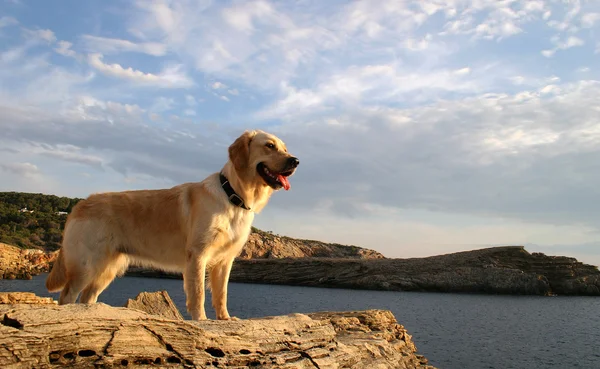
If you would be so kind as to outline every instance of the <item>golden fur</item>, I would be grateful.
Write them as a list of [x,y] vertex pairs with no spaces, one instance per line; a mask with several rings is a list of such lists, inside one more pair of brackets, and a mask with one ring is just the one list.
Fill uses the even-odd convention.
[[258,173],[257,166],[261,162],[274,172],[292,174],[295,167],[288,171],[291,156],[281,139],[262,131],[245,131],[229,148],[229,159],[222,169],[236,193],[242,197],[251,211],[232,205],[220,184],[218,172],[200,182],[182,184],[169,189],[129,191],[95,194],[79,202],[68,217],[64,232],[62,246],[59,256],[46,281],[47,289],[52,292],[61,291],[59,304],[75,303],[81,292],[80,303],[95,303],[99,295],[115,277],[123,274],[131,263],[159,268],[163,270],[183,272],[187,309],[193,319],[205,319],[205,275],[209,273],[210,288],[217,319],[231,319],[227,309],[227,287],[232,263],[247,241],[254,215],[264,208],[274,190]]

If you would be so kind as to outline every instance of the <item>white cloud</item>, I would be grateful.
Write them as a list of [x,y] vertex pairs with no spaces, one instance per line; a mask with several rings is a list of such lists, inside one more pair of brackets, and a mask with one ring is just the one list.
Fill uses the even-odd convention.
[[[461,12],[452,12],[442,34],[464,34],[473,35],[473,37],[491,40],[499,40],[517,35],[524,31],[522,27],[526,24],[547,13],[545,3],[541,1],[508,2],[500,1],[483,1],[479,2],[465,2],[460,4]],[[455,7],[455,2],[448,2],[446,7]]]
[[584,14],[581,18],[581,21],[582,27],[587,28],[592,28],[595,24],[596,22],[600,22],[600,13],[586,13],[588,14]]
[[175,66],[164,69],[160,74],[145,73],[141,71],[130,68],[124,68],[118,64],[104,64],[102,54],[91,54],[87,56],[90,65],[106,75],[126,79],[134,82],[166,88],[187,88],[193,86],[194,82],[185,74],[182,71],[182,66]]
[[238,5],[227,8],[222,11],[223,19],[231,26],[239,30],[251,33],[254,31],[253,21],[273,17],[276,13],[272,6],[267,1],[254,1],[242,5]]
[[4,64],[9,64],[14,62],[23,58],[27,51],[32,45],[28,44],[27,44],[9,49],[0,53],[0,61]]
[[236,89],[229,89],[228,92],[231,95],[237,96],[239,95],[239,91]]
[[150,110],[154,112],[162,113],[166,111],[171,110],[174,108],[175,104],[175,100],[172,98],[167,98],[162,96],[155,99],[153,104]]
[[101,157],[83,153],[81,148],[70,145],[58,145],[55,147],[46,147],[42,146],[32,147],[31,152],[46,157],[54,158],[65,161],[89,166],[97,168],[101,168],[104,161]]
[[15,18],[6,16],[2,16],[1,18],[0,16],[0,28],[8,27],[10,26],[17,25],[18,23],[18,22]]
[[556,85],[551,84],[551,85],[544,86],[544,87],[540,89],[540,93],[543,94],[559,93],[561,90],[559,89],[561,88]]
[[62,41],[58,41],[58,47],[54,48],[55,51],[59,54],[70,57],[74,57],[77,55],[75,51],[70,48],[73,46],[71,42],[60,40]]
[[552,14],[553,13],[549,10],[543,13],[542,19],[546,20],[549,19]]
[[213,89],[222,89],[227,88],[227,86],[221,82],[217,81],[213,83],[212,86]]
[[552,20],[547,23],[549,27],[550,27],[558,31],[564,31],[568,29],[571,25],[569,23],[565,22],[561,22],[554,20]]
[[465,75],[469,74],[471,70],[470,69],[469,67],[465,67],[454,71],[455,74],[460,75]]
[[[296,196],[285,204],[312,209],[323,199],[330,201],[328,211],[341,215],[369,217],[359,207],[364,203],[456,213],[491,215],[532,221],[571,224],[586,224],[591,227],[600,219],[600,213],[586,204],[598,196],[593,186],[597,175],[586,169],[585,160],[600,157],[600,124],[598,120],[600,89],[599,82],[581,82],[513,94],[489,94],[458,100],[444,100],[427,106],[404,109],[346,108],[343,113],[329,112],[308,120],[303,115],[291,114],[285,118],[288,123],[277,130],[306,166],[294,176]],[[355,185],[369,185],[368,192],[355,190]],[[335,125],[325,124],[326,119],[335,120]],[[316,192],[320,194],[318,199],[309,200]],[[324,181],[314,181],[313,178],[328,178]],[[330,175],[331,168],[335,168],[335,175]]]
[[[43,29],[31,30],[23,27],[22,32],[24,42],[15,46],[11,46],[10,49],[0,52],[0,62],[9,63],[25,58],[25,55],[34,47],[45,44],[47,45],[51,45],[57,41],[56,37],[52,31],[48,29]],[[4,20],[4,24],[8,25],[12,24],[10,20],[13,18],[6,18],[8,21],[3,18],[0,21]],[[41,58],[37,57],[38,61]]]
[[34,30],[24,29],[25,34],[30,38],[44,41],[48,43],[53,43],[57,40],[55,35],[53,31],[48,29],[42,29]]
[[164,56],[167,52],[167,45],[156,42],[147,42],[137,43],[127,40],[112,38],[108,38],[89,35],[83,35],[82,39],[88,51],[93,53],[108,54],[115,54],[123,52],[136,52],[143,53],[154,56]]
[[522,76],[513,76],[515,77],[510,77],[511,82],[516,85],[521,85],[525,82],[525,78]]
[[27,162],[20,163],[10,163],[0,164],[0,168],[4,171],[13,173],[23,177],[32,177],[40,174],[39,168],[34,164]]
[[414,51],[420,51],[428,49],[431,43],[432,36],[427,34],[424,38],[420,39],[407,38],[404,43],[404,46],[408,49]]
[[221,97],[220,95],[220,99],[228,102],[231,100],[226,96],[222,95]]
[[543,50],[541,53],[546,57],[551,57],[559,50],[566,50],[575,47],[583,46],[586,43],[581,39],[575,36],[571,36],[566,39],[567,40],[561,41],[557,39],[554,39],[553,42],[556,46],[552,49]]
[[251,2],[222,7],[211,7],[195,2],[182,1],[169,3],[163,2],[150,3],[138,2],[137,6],[141,11],[132,18],[131,33],[147,40],[167,43],[172,50],[183,58],[192,59],[199,70],[221,78],[242,80],[257,86],[273,86],[292,75],[300,63],[310,60],[315,56],[315,51],[329,46],[334,38],[331,32],[322,27],[311,25],[309,18],[298,22],[297,15],[285,10],[286,4],[280,4],[276,7],[268,2]]
[[286,117],[290,115],[317,114],[340,105],[345,106],[353,106],[361,102],[366,103],[384,103],[400,99],[412,102],[416,101],[421,102],[430,100],[445,93],[474,93],[480,91],[486,83],[486,78],[481,76],[486,74],[486,67],[477,73],[468,67],[456,70],[441,69],[424,72],[412,71],[405,74],[399,66],[391,64],[371,65],[359,67],[353,67],[328,77],[313,89],[298,89],[283,83],[281,87],[282,98],[263,110],[257,113],[257,117],[264,118]]
[[196,106],[198,102],[197,101],[195,97],[191,95],[186,95],[185,98],[186,104],[189,106]]
[[[0,174],[2,177],[2,181],[0,181],[0,190],[10,191],[53,193],[59,188],[55,180],[44,175],[40,170],[39,166],[28,161],[17,161],[23,159],[23,155],[9,155],[7,156],[0,152]],[[5,159],[12,159],[16,161],[9,162]]]

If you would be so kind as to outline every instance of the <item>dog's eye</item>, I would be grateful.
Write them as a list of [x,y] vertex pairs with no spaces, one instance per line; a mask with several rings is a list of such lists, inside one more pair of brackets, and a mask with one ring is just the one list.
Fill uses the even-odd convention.
[[267,143],[266,146],[267,148],[274,149],[275,147],[276,146],[272,143]]

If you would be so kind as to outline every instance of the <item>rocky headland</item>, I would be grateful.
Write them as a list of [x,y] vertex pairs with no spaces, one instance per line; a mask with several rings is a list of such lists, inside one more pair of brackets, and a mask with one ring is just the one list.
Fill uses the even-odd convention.
[[55,301],[30,294],[0,292],[0,368],[48,368],[67,367],[71,368],[120,367],[203,368],[329,368],[436,369],[427,364],[427,359],[418,354],[411,337],[403,326],[398,323],[391,312],[384,310],[311,313],[228,321],[195,321],[183,320],[165,291],[141,294],[134,300],[129,300],[125,307],[112,307],[102,303],[88,305],[76,304],[58,306]]
[[579,262],[574,258],[559,256],[550,256],[540,253],[530,253],[520,246],[506,246],[481,249],[422,258],[397,259],[355,260],[329,258],[321,259],[237,260],[231,274],[231,280],[237,282],[281,284],[291,285],[381,290],[503,294],[544,295],[581,295],[600,296],[600,272],[597,267]]
[[289,237],[276,235],[253,228],[253,232],[250,235],[246,244],[239,257],[241,259],[256,259],[299,258],[322,257],[352,259],[381,259],[385,258],[383,254],[373,250],[356,246],[344,245],[333,243],[329,243],[313,240],[296,239]]
[[[530,253],[521,246],[508,246],[481,249],[422,258],[394,259],[387,258],[367,259],[321,258],[237,259],[231,273],[231,282],[378,290],[527,295],[577,295],[600,296],[600,272],[597,267],[579,262],[575,258],[560,256],[550,256],[540,253]],[[132,268],[128,273],[134,276],[158,276],[181,279],[181,275]]]
[[50,271],[50,265],[57,256],[57,252],[47,252],[37,249],[23,249],[2,243],[0,243],[0,279],[30,279],[35,275]]

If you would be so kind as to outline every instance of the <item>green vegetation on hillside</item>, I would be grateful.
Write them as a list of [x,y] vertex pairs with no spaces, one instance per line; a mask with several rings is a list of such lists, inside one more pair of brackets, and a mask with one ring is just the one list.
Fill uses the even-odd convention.
[[41,194],[14,192],[0,192],[0,241],[9,244],[24,248],[40,248],[48,250],[59,249],[63,230],[67,217],[65,213],[69,213],[73,207],[80,199]]

